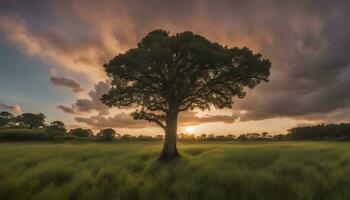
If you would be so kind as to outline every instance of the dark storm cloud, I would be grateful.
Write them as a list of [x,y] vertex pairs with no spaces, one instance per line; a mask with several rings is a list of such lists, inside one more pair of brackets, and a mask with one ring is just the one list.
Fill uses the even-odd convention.
[[79,82],[78,84],[75,80],[69,78],[63,77],[58,77],[52,76],[50,79],[51,83],[56,86],[61,86],[66,87],[72,89],[73,92],[78,93],[84,91],[84,89],[80,86]]
[[[270,82],[250,91],[244,99],[237,100],[234,106],[235,110],[244,111],[237,115],[243,121],[282,117],[289,117],[299,119],[349,121],[350,95],[347,88],[350,84],[350,29],[348,25],[350,1],[341,0],[329,1],[295,1],[251,0],[245,1],[231,0],[209,1],[211,0],[175,1],[151,0],[146,2],[141,0],[129,1],[125,0],[119,1],[106,0],[102,2],[73,0],[75,1],[60,1],[46,6],[51,14],[44,12],[40,18],[37,7],[22,5],[17,0],[9,6],[1,6],[4,14],[0,19],[1,28],[7,35],[9,40],[21,47],[27,53],[58,62],[68,69],[81,72],[91,77],[103,77],[102,64],[117,54],[135,46],[142,36],[153,29],[162,28],[175,33],[180,31],[189,30],[203,35],[224,45],[233,46],[247,46],[261,53],[272,61],[272,68]],[[82,112],[102,109],[104,114],[109,111],[95,101],[95,96],[90,99],[83,99],[70,107],[60,106],[68,112]],[[220,118],[223,122],[235,120]],[[10,5],[9,1],[3,1]],[[44,25],[40,26],[42,20]]]
[[71,114],[82,114],[87,113],[94,110],[95,111],[99,112],[99,115],[105,115],[109,114],[109,108],[100,101],[101,96],[109,91],[110,87],[110,81],[106,81],[104,82],[102,81],[96,84],[95,85],[94,90],[92,90],[88,93],[89,97],[90,98],[78,99],[73,105],[69,106],[60,105],[56,108],[60,109],[65,112]]
[[[266,24],[266,28],[272,33],[273,43],[262,46],[261,51],[266,55],[272,59],[273,65],[272,75],[270,84],[262,85],[258,90],[249,92],[245,100],[238,101],[236,108],[247,110],[246,114],[241,116],[241,120],[254,120],[278,117],[290,117],[300,119],[335,121],[349,120],[349,115],[346,115],[346,109],[350,107],[350,93],[347,88],[350,84],[350,59],[349,55],[350,49],[350,29],[346,20],[349,16],[348,11],[350,8],[350,3],[343,1],[335,2],[320,2],[316,7],[308,3],[301,7],[301,5],[283,8],[283,5],[276,5],[278,9],[285,13],[285,21],[283,21],[291,27],[283,26],[288,29],[279,28],[277,21]],[[336,112],[338,117],[331,118]],[[338,116],[343,116],[342,120]]]

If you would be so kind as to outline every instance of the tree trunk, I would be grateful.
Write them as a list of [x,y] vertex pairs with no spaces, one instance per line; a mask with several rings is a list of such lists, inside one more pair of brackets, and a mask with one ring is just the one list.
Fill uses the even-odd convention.
[[168,160],[172,160],[178,157],[179,157],[179,152],[178,154],[176,144],[177,126],[177,122],[178,112],[175,108],[174,110],[170,110],[166,120],[165,139],[163,149],[159,158],[159,160],[168,161]]

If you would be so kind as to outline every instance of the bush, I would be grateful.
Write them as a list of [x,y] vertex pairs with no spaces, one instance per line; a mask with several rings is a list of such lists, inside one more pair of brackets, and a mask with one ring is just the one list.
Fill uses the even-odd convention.
[[71,129],[69,132],[71,135],[79,137],[89,137],[93,135],[93,132],[89,129],[75,128],[77,129]]
[[46,116],[41,113],[39,114],[27,113],[25,113],[17,117],[17,123],[18,121],[21,125],[22,124],[28,128],[32,129],[36,129],[44,126],[45,124],[45,120]]
[[54,121],[50,123],[50,126],[47,126],[48,130],[54,130],[62,132],[66,132],[67,130],[65,127],[64,123],[60,121]]
[[136,141],[137,139],[137,137],[127,134],[125,134],[121,136],[121,140],[128,141]]
[[136,138],[140,141],[152,141],[158,139],[156,138],[151,137],[153,136],[140,135]]
[[106,140],[112,140],[114,139],[116,135],[116,131],[114,129],[110,128],[108,128],[100,130],[100,132],[96,135],[99,136],[101,139]]
[[282,134],[276,134],[278,135],[274,135],[272,138],[272,140],[280,141],[287,140],[287,139],[286,135]]
[[50,127],[49,126],[46,130],[46,135],[47,139],[52,140],[50,139],[54,139],[54,137],[58,136],[62,136],[66,134],[65,132],[61,131],[58,130]]
[[73,135],[56,135],[58,136],[54,136],[53,139],[55,141],[65,141],[76,140],[79,138]]
[[43,129],[34,130],[30,129],[21,129],[10,128],[6,129],[1,129],[0,132],[0,140],[20,141],[37,140],[46,140],[47,138],[47,136],[45,130]]
[[288,137],[295,140],[350,140],[350,123],[347,124],[344,123],[340,124],[333,124],[323,125],[325,124],[313,126],[297,127],[290,129],[289,132]]
[[4,111],[2,112],[0,112],[0,127],[6,127],[13,124],[15,121],[15,119],[14,115],[11,114],[11,113]]

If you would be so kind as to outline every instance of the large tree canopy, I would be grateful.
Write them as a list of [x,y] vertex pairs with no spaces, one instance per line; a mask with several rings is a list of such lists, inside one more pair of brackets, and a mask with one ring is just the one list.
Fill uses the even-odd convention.
[[12,122],[13,124],[15,120],[13,119],[15,119],[14,115],[13,115],[10,113],[5,111],[1,111],[3,112],[0,112],[0,127],[2,127],[10,125]]
[[165,159],[178,156],[173,134],[176,138],[177,116],[179,112],[198,108],[203,110],[208,109],[212,106],[219,109],[232,107],[234,97],[243,98],[245,94],[244,87],[253,88],[263,80],[267,83],[271,64],[269,60],[263,58],[261,54],[255,54],[247,48],[228,48],[191,32],[184,32],[169,36],[169,32],[161,30],[156,30],[151,32],[141,40],[136,47],[114,57],[109,63],[104,65],[106,73],[112,80],[112,88],[108,93],[102,96],[101,100],[109,106],[124,107],[135,107],[135,112],[131,114],[134,119],[142,119],[157,123],[160,127],[164,128],[166,133],[164,150],[161,157]]
[[17,121],[23,125],[31,129],[35,129],[41,127],[45,125],[45,120],[46,116],[45,115],[41,113],[37,114],[29,113],[25,113],[17,117]]

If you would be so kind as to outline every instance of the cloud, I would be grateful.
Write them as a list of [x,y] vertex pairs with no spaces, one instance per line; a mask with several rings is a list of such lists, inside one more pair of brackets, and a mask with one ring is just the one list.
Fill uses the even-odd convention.
[[18,105],[8,105],[1,103],[0,104],[0,109],[2,110],[6,110],[17,114],[22,112],[22,110],[20,106]]
[[[249,91],[244,99],[236,100],[234,107],[237,111],[247,111],[237,115],[241,121],[258,120],[283,117],[310,120],[328,120],[332,116],[338,121],[349,121],[350,94],[347,90],[350,83],[350,56],[350,28],[348,24],[350,2],[342,0],[329,1],[321,0],[316,3],[312,1],[277,1],[271,0],[261,1],[257,0],[245,1],[232,0],[210,1],[193,0],[168,1],[154,0],[146,1],[107,0],[102,2],[74,0],[47,5],[44,1],[38,1],[47,7],[48,12],[38,12],[39,8],[30,5],[2,6],[3,14],[0,18],[0,28],[6,35],[9,41],[15,44],[27,54],[57,63],[61,67],[84,74],[92,80],[97,81],[106,79],[101,65],[117,54],[135,46],[142,36],[153,29],[162,28],[175,33],[180,31],[189,30],[203,35],[209,39],[230,46],[247,46],[261,53],[272,61],[270,82]],[[61,109],[71,113],[83,113],[101,109],[107,114],[107,108],[97,104],[92,96],[88,99],[82,99],[71,106],[60,106]],[[221,117],[221,121],[232,120]]]
[[[272,75],[270,83],[260,86],[258,90],[249,92],[244,100],[238,101],[234,108],[249,111],[240,117],[243,121],[282,117],[312,120],[328,120],[328,116],[335,112],[341,113],[350,107],[350,93],[346,92],[346,88],[350,83],[349,75],[350,71],[350,57],[344,53],[350,51],[350,40],[346,35],[350,34],[350,29],[347,25],[346,19],[348,15],[347,11],[350,7],[349,2],[339,1],[336,2],[323,2],[316,7],[309,4],[297,4],[289,3],[281,5],[277,4],[275,9],[269,7],[268,11],[272,12],[279,9],[285,13],[284,23],[292,26],[288,27],[284,26],[279,26],[277,21],[273,20],[265,24],[265,28],[270,31],[275,42],[261,47],[263,54],[272,58],[273,68]],[[338,121],[349,120],[349,115],[339,114],[344,117]]]
[[84,91],[84,90],[80,85],[80,84],[75,81],[75,80],[63,77],[58,77],[52,76],[50,79],[53,85],[57,86],[61,86],[66,87],[72,89],[72,90],[74,93],[78,93]]
[[[106,117],[99,115],[100,116],[84,117],[76,117],[75,120],[80,123],[84,123],[94,129],[99,129],[107,127],[120,128],[129,128],[133,129],[138,128],[155,127],[159,127],[155,124],[144,120],[134,120],[129,114],[125,113],[120,113],[110,117]],[[189,112],[180,112],[179,118],[178,125],[183,126],[198,125],[206,123],[235,123],[236,118],[232,116],[222,115],[211,115],[201,116],[197,115],[197,112],[193,112],[187,111]]]
[[56,108],[60,109],[65,112],[71,114],[81,114],[88,113],[92,111],[96,111],[99,112],[99,115],[105,115],[109,114],[109,108],[100,101],[101,96],[109,91],[110,87],[110,82],[108,79],[107,81],[103,81],[99,82],[94,86],[94,90],[92,90],[88,93],[89,97],[90,98],[78,99],[73,105],[69,106],[60,105]]
[[[106,76],[101,66],[106,60],[112,56],[111,52],[107,52],[106,48],[100,46],[99,42],[93,43],[87,41],[90,40],[95,40],[91,38],[87,38],[78,40],[70,41],[69,33],[59,30],[54,27],[47,26],[47,29],[32,29],[23,18],[17,15],[0,15],[0,31],[2,30],[5,34],[8,40],[22,49],[25,54],[38,57],[45,61],[51,62],[58,66],[71,71],[79,73],[83,73],[86,77],[92,81],[104,80]],[[118,51],[114,50],[115,54]]]
[[79,114],[74,107],[74,104],[72,107],[68,107],[63,105],[56,106],[58,107],[56,108],[60,109],[65,112],[71,114]]
[[185,112],[181,112],[179,115],[179,125],[182,126],[198,125],[206,123],[216,123],[220,122],[225,123],[234,123],[237,118],[236,116],[220,115],[211,115],[199,116],[197,112],[194,112],[189,111]]
[[98,129],[109,127],[118,128],[144,128],[150,126],[154,126],[154,125],[143,120],[133,120],[129,115],[124,113],[120,113],[112,117],[94,116],[87,118],[79,117],[75,118],[76,121],[80,123],[84,123],[90,126],[91,128]]

